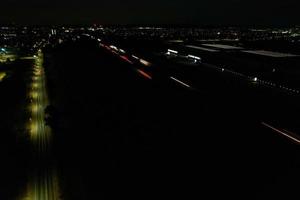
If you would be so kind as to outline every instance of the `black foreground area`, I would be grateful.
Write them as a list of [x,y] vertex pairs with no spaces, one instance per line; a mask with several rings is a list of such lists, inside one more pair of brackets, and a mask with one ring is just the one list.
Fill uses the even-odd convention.
[[61,174],[61,182],[64,199],[137,198],[141,199],[156,198],[190,198],[194,196],[201,198],[232,198],[249,199],[265,197],[294,196],[298,185],[293,182],[300,178],[296,170],[299,166],[298,150],[297,146],[261,126],[260,120],[251,106],[251,99],[247,99],[247,95],[233,92],[244,88],[230,88],[225,92],[208,93],[188,90],[162,77],[154,80],[146,80],[129,65],[103,49],[99,49],[93,42],[85,41],[81,43],[67,43],[53,50],[46,52],[45,65],[52,108],[52,117],[50,123],[54,131],[54,148]]

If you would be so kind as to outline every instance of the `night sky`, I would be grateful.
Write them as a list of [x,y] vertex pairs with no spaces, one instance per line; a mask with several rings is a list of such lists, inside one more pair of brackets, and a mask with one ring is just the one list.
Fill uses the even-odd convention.
[[184,24],[207,25],[298,25],[300,21],[300,14],[297,0],[195,0],[153,0],[149,1],[143,0],[109,0],[107,1],[101,0],[23,0],[6,0],[1,2],[0,9],[1,14],[0,23],[33,24],[89,24],[93,23],[100,24]]

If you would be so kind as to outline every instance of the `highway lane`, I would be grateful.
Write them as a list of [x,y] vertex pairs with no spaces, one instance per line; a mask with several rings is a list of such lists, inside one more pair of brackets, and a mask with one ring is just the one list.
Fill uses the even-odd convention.
[[[193,55],[181,55],[178,50],[174,50],[168,49],[168,52],[163,56],[166,56],[170,58],[177,59],[177,62],[187,66],[192,66],[199,67],[200,65],[203,67],[207,67],[217,71],[222,71],[220,72],[226,73],[232,76],[242,79],[246,81],[255,82],[260,85],[264,87],[268,87],[274,89],[280,90],[284,92],[295,94],[300,94],[299,90],[291,86],[276,83],[269,80],[266,80],[260,77],[252,76],[248,74],[244,74],[237,71],[231,70],[230,70],[228,66],[218,66],[213,64],[201,62],[201,59],[200,57]],[[101,43],[100,42],[100,46],[105,47],[109,50],[110,50],[111,46],[114,47],[113,51],[118,54],[125,54],[123,52],[127,52],[122,49],[122,52],[120,50],[118,47],[110,45],[105,45]],[[140,58],[135,55],[129,55],[128,53],[127,57],[132,57],[138,60],[142,63],[143,59]],[[154,57],[157,57],[154,52]],[[193,60],[193,58],[197,58],[196,60]],[[199,63],[197,59],[199,59],[200,61]],[[171,74],[172,77],[175,74]],[[148,62],[147,60],[147,63],[152,64]],[[149,56],[151,53],[147,55]],[[131,64],[133,64],[132,61]]]
[[[142,127],[141,133],[150,125],[149,132],[155,136],[148,136],[148,131],[145,138],[146,144],[151,143],[157,144],[158,142],[170,149],[170,153],[166,153],[164,148],[157,148],[158,145],[148,146],[158,152],[153,153],[149,156],[138,153],[139,156],[132,156],[133,160],[139,160],[144,159],[147,166],[142,168],[137,176],[142,176],[140,177],[146,181],[140,180],[135,184],[144,187],[148,187],[144,183],[149,182],[143,177],[143,173],[147,173],[156,172],[154,165],[158,165],[158,168],[165,167],[169,171],[173,171],[171,176],[179,181],[173,181],[181,187],[180,181],[185,185],[189,182],[186,178],[183,182],[178,178],[182,173],[186,176],[195,177],[195,180],[202,180],[202,186],[192,184],[198,190],[207,184],[205,180],[212,180],[215,183],[223,182],[220,187],[213,185],[214,191],[218,190],[221,195],[223,193],[218,189],[225,188],[230,190],[234,189],[231,193],[237,193],[234,191],[240,191],[239,185],[243,185],[252,180],[252,175],[246,175],[252,171],[259,173],[255,177],[258,181],[265,180],[259,176],[265,176],[265,170],[260,167],[261,166],[268,168],[275,166],[274,173],[283,165],[276,166],[278,159],[280,163],[285,163],[283,157],[274,152],[278,146],[267,145],[272,142],[273,136],[276,137],[279,135],[267,132],[272,132],[261,128],[259,122],[258,127],[254,127],[249,123],[240,123],[251,118],[252,115],[247,117],[248,109],[243,113],[243,109],[237,113],[242,115],[231,118],[232,113],[235,114],[237,109],[248,107],[246,103],[243,107],[229,101],[224,101],[224,97],[218,98],[213,97],[206,100],[209,95],[203,94],[189,94],[193,93],[186,89],[182,83],[188,84],[199,87],[199,82],[203,83],[203,87],[210,88],[208,85],[223,76],[228,80],[228,73],[206,73],[207,69],[203,73],[197,74],[197,78],[202,80],[192,84],[188,76],[183,76],[179,74],[172,75],[174,80],[164,81],[171,84],[164,88],[155,86],[162,86],[156,83],[158,80],[154,78],[151,80],[145,76],[136,76],[135,70],[131,70],[132,76],[120,72],[121,76],[117,77],[127,77],[129,81],[134,80],[133,84],[140,86],[136,93],[123,93],[128,96],[134,96],[130,99],[136,106],[139,113],[136,117],[143,120],[140,126],[138,121],[133,124]],[[102,148],[101,143],[105,145],[110,142],[110,138],[107,142],[107,136],[101,136],[103,131],[96,132],[90,135],[90,138],[85,140],[81,135],[82,131],[78,131],[77,141],[71,150],[70,155],[74,154],[74,162],[70,162],[69,168],[75,165],[79,165],[78,161],[87,156],[84,154],[79,158],[81,152],[96,152],[91,155],[97,155],[96,147]],[[94,193],[97,198],[100,192],[107,189],[99,189],[101,184],[107,185],[107,180],[111,180],[117,183],[120,178],[113,178],[109,175],[115,174],[115,170],[105,178],[101,176],[96,176],[98,169],[100,174],[107,174],[106,170],[101,171],[100,169],[106,169],[110,167],[100,167],[111,162],[102,162],[99,164],[88,165],[85,167],[78,167],[80,170],[90,174],[90,177],[95,177],[94,181],[86,181],[86,188],[93,188],[88,193]],[[87,80],[81,89],[87,94],[94,93],[90,98],[97,96],[93,91],[99,91],[99,87],[108,88],[107,90],[114,88],[113,93],[121,92],[104,81],[98,80],[98,74],[93,73],[95,68],[91,66],[89,72],[96,75],[87,78],[86,80],[91,79],[89,83]],[[111,139],[117,145],[111,145],[110,148],[113,152],[107,157],[113,157],[117,156],[125,158],[117,154],[136,154],[136,152],[140,152],[140,148],[133,147],[132,150],[127,151],[123,149],[123,145],[119,148],[118,138],[126,138],[126,130],[132,131],[132,128],[128,129],[124,126],[120,126],[118,130],[120,136]],[[84,131],[89,132],[93,130],[90,126],[99,128],[100,123],[95,123],[103,120],[86,119],[87,123],[81,123],[89,112],[94,112],[93,108],[93,104],[89,107],[84,106],[83,108],[91,108],[83,112],[84,113],[78,121],[81,125]],[[117,56],[108,56],[107,51],[104,55],[115,61],[124,61],[123,63],[119,62],[121,66],[115,65],[104,65],[117,70],[114,70],[113,76],[119,75],[118,71],[136,67],[125,59],[119,60]],[[128,163],[120,166],[122,167],[129,165],[128,168],[134,168],[128,172],[126,168],[121,171],[129,175],[127,180],[132,180],[132,174],[139,170],[140,166],[138,162]],[[103,100],[99,97],[94,101],[102,105],[96,112],[102,113],[107,104],[112,99]],[[157,175],[155,185],[163,182],[163,187],[172,181],[165,182],[161,181],[161,177]],[[109,76],[108,73],[101,73],[108,77],[103,80],[111,79],[120,84],[124,83],[125,78],[119,82]],[[113,192],[107,192],[109,196],[114,195],[116,188],[112,185],[105,188],[112,188]],[[210,174],[207,179],[203,176],[197,176],[195,172],[199,172],[203,174]],[[73,127],[70,132],[74,138],[77,127]],[[179,166],[180,162],[187,167],[177,167],[173,170],[173,164]],[[127,124],[127,118],[123,114],[119,117]],[[77,60],[73,61],[73,54],[70,53],[70,58],[73,62],[68,66],[72,66]],[[108,109],[103,118],[107,119],[108,115],[112,112]],[[114,98],[117,102],[127,100],[123,98]],[[139,190],[131,186],[133,195]],[[170,156],[175,156],[176,163],[169,159]],[[270,157],[274,157],[271,163],[265,160]],[[176,133],[172,136],[171,128],[176,129]],[[95,56],[95,62],[99,61],[98,60],[98,50]],[[76,176],[76,171],[69,174],[71,177]],[[93,161],[95,156],[89,156],[89,160]],[[238,183],[230,185],[232,179]],[[242,170],[246,170],[243,174],[236,173]],[[164,163],[159,162],[160,158],[161,160],[169,160]],[[78,63],[78,68],[74,66],[74,69],[82,69]],[[70,73],[66,70],[64,78]],[[189,160],[196,160],[195,165]],[[150,187],[149,192],[156,192]],[[82,102],[86,102],[85,98],[81,98]],[[248,85],[256,87],[255,83]],[[84,146],[87,148],[78,148],[78,146]],[[156,119],[150,118],[160,118],[162,122]],[[76,124],[77,120],[73,120],[73,124]],[[282,141],[281,135],[279,136],[280,142]],[[77,82],[75,78],[70,80]],[[89,85],[93,86],[89,91]],[[117,95],[113,97],[121,97],[121,95]],[[191,172],[188,176],[185,172]],[[158,128],[152,129],[153,125]],[[97,140],[98,136],[103,139]],[[125,193],[119,192],[120,196]],[[167,145],[170,143],[174,143],[174,145]],[[256,165],[260,165],[259,167],[255,169]],[[69,62],[66,58],[66,65]],[[222,80],[217,82],[222,84]],[[146,83],[144,84],[134,84],[136,83]],[[224,181],[227,177],[229,181]],[[102,72],[109,71],[104,69]],[[129,142],[130,145],[135,142]],[[74,153],[75,150],[80,153]],[[96,198],[87,198],[91,200]],[[86,161],[81,164],[85,165]],[[216,84],[219,88],[220,84]],[[196,170],[190,169],[194,167]],[[246,187],[251,185],[248,183]],[[62,52],[63,57],[65,52]],[[170,76],[165,76],[166,79]],[[167,133],[164,137],[164,132]],[[139,55],[137,57],[144,57]],[[132,137],[130,132],[130,139]],[[99,59],[101,59],[101,53]],[[142,69],[146,70],[146,67]],[[154,83],[158,85],[151,84]]]
[[299,145],[300,143],[300,136],[292,132],[285,130],[286,129],[281,130],[267,123],[263,122],[261,124],[266,127],[282,135]]
[[[165,72],[166,78],[187,89],[192,89],[201,93],[205,92],[209,94],[216,95],[216,92],[220,94],[217,98],[222,98],[223,104],[226,104],[221,94],[225,95],[226,100],[230,96],[237,96],[232,99],[240,99],[240,97],[244,95],[240,102],[236,102],[237,105],[243,102],[251,101],[251,107],[254,108],[250,110],[253,116],[262,120],[269,120],[270,118],[276,121],[278,126],[282,127],[286,120],[280,118],[286,114],[285,110],[290,110],[290,103],[284,104],[285,101],[289,102],[290,96],[299,96],[300,91],[296,89],[278,84],[271,81],[261,79],[260,77],[251,76],[231,70],[223,66],[217,66],[212,64],[200,62],[195,62],[182,55],[176,54],[172,56],[175,58],[179,58],[181,59],[174,62],[162,62],[162,59],[157,58],[154,64],[147,61],[147,65],[143,64],[141,56],[137,56],[136,54],[124,54],[124,50],[121,52],[119,47],[100,43],[100,47],[107,47],[107,50],[112,51],[111,47],[113,47],[113,51],[122,59],[130,64],[135,68],[137,67],[137,71],[147,79],[151,79],[155,79],[156,74],[152,74],[151,78],[149,76],[145,76],[145,72],[144,70],[151,71],[153,65]],[[277,102],[281,102],[282,106],[278,107]],[[213,79],[209,79],[206,77],[214,77]],[[276,94],[277,98],[273,98],[274,94]],[[257,111],[257,115],[255,115],[254,109]],[[291,128],[296,127],[294,123]],[[141,69],[140,67],[142,63],[143,67]],[[286,105],[286,109],[282,108]],[[260,101],[255,100],[260,98]],[[261,93],[264,89],[265,92]]]
[[46,82],[45,77],[43,66],[43,55],[40,50],[34,64],[32,81],[30,85],[30,90],[29,94],[30,98],[30,104],[29,108],[31,113],[31,116],[29,120],[30,140],[32,143],[35,161],[33,161],[32,166],[32,172],[29,177],[28,184],[23,196],[19,199],[24,200],[60,200],[60,195],[58,179],[55,167],[54,160],[51,155],[51,131],[49,127],[45,125],[45,115],[44,110],[49,103],[46,86]]
[[44,120],[45,116],[44,112],[44,108],[48,105],[48,101],[45,83],[44,72],[41,66],[42,64],[42,59],[39,57],[35,63],[34,74],[33,80],[31,86],[31,102],[30,107],[32,116],[30,120],[31,126],[30,132],[31,134],[31,139],[34,145],[36,145],[36,150],[37,154],[41,155],[48,150],[49,146],[51,130],[45,125]]

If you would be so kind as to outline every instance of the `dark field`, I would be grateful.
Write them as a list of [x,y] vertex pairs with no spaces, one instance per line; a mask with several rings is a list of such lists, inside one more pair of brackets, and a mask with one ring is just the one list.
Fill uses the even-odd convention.
[[[26,188],[28,179],[32,179],[33,174],[44,174],[38,170],[41,166],[47,168],[47,179],[53,179],[51,169],[55,167],[60,189],[61,199],[102,199],[125,198],[142,199],[165,198],[190,198],[194,197],[208,199],[220,198],[243,199],[280,198],[289,199],[297,194],[300,162],[299,147],[295,142],[263,125],[267,123],[277,128],[299,133],[299,95],[236,75],[226,70],[232,70],[252,76],[261,75],[266,79],[269,65],[259,65],[260,60],[234,53],[218,54],[216,58],[208,54],[200,54],[204,59],[203,63],[192,63],[180,58],[168,58],[161,53],[169,47],[166,43],[139,41],[115,41],[128,52],[149,61],[153,64],[147,67],[121,59],[120,56],[102,47],[93,40],[84,37],[76,41],[67,41],[53,47],[47,46],[43,49],[45,74],[50,105],[45,110],[45,123],[53,129],[48,155],[37,158],[35,150],[30,143],[24,123],[28,117],[26,106],[29,100],[27,96],[30,67],[34,65],[31,61],[16,61],[14,66],[2,66],[1,70],[10,71],[10,77],[0,83],[1,95],[1,131],[3,138],[0,142],[2,161],[0,199],[18,199]],[[269,81],[288,83],[290,76],[278,77],[271,75]],[[216,66],[233,63],[221,72]],[[136,69],[143,69],[149,76],[143,75]],[[291,85],[300,88],[296,78]],[[246,61],[249,65],[241,67],[240,62]],[[289,69],[297,71],[291,64]],[[180,45],[179,49],[186,49]],[[56,182],[52,180],[45,183]]]

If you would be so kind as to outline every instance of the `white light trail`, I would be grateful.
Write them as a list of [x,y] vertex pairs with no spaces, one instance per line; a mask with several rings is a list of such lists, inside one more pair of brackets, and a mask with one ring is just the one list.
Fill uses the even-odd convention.
[[263,125],[282,135],[285,136],[298,144],[300,144],[300,140],[297,138],[291,135],[296,135],[293,133],[288,133],[278,129],[264,122],[262,122],[262,126]]
[[171,79],[182,85],[186,87],[191,88],[191,86],[173,77],[170,77]]

